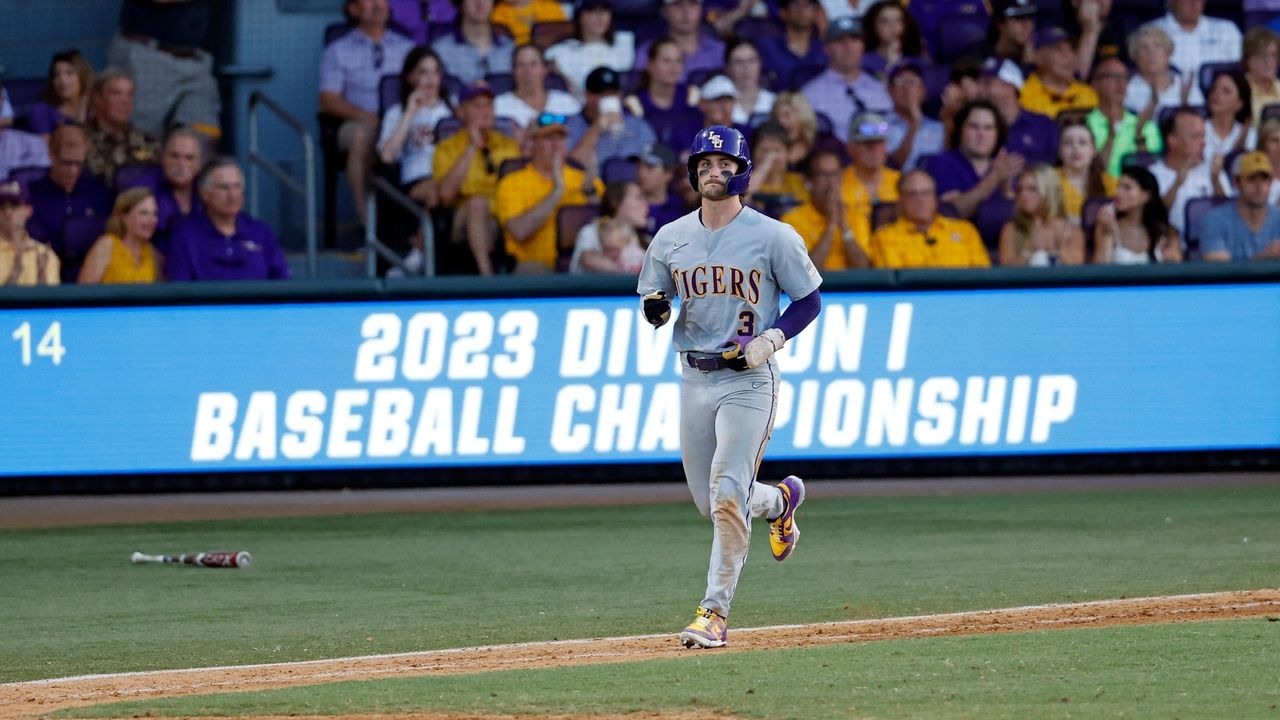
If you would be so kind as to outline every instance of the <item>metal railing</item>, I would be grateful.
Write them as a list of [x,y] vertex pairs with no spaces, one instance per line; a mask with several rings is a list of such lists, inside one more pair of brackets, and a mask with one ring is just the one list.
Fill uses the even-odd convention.
[[[258,167],[265,169],[285,187],[303,200],[305,209],[305,231],[307,271],[309,277],[317,277],[317,251],[315,167],[315,140],[307,127],[282,106],[260,91],[251,93],[248,103],[249,167],[249,213],[254,216],[258,216]],[[304,155],[303,182],[291,177],[283,167],[259,153],[258,122],[258,105],[263,105],[284,123],[295,131],[302,141]]]
[[[419,204],[386,179],[375,174],[370,178],[370,187],[373,191],[366,196],[366,224],[365,233],[367,273],[370,278],[377,277],[377,257],[380,256],[409,275],[422,275],[430,277],[435,275],[435,249],[434,226],[430,214]],[[417,218],[421,227],[423,238],[423,264],[420,270],[407,268],[404,263],[404,259],[382,242],[377,236],[377,194],[383,195]]]

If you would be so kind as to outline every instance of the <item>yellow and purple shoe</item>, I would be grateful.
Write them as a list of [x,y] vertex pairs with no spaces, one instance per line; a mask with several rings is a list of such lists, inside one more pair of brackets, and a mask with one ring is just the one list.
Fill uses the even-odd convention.
[[694,620],[681,632],[679,637],[684,647],[689,648],[713,648],[725,646],[727,641],[727,620],[715,611],[699,606]]
[[772,554],[777,561],[785,560],[793,551],[800,535],[794,514],[804,499],[804,482],[794,475],[787,477],[777,485],[783,496],[784,506],[783,512],[776,518],[769,520],[770,531],[769,540]]

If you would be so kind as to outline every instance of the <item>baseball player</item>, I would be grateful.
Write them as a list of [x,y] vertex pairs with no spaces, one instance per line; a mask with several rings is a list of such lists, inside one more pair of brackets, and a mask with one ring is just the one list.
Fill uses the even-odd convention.
[[[799,536],[794,514],[804,498],[804,482],[792,475],[774,487],[754,481],[774,422],[780,377],[773,354],[818,316],[820,276],[795,229],[744,206],[740,197],[747,192],[752,165],[746,140],[738,130],[716,124],[697,133],[688,162],[688,180],[701,197],[701,208],[660,228],[647,251],[638,283],[645,319],[658,328],[670,319],[672,297],[682,298],[672,338],[682,366],[681,419],[682,461],[688,485],[700,513],[713,521],[713,538],[706,592],[694,619],[678,636],[685,647],[722,647],[727,640],[727,619],[736,585],[748,552],[751,517],[762,516],[769,520],[771,552],[778,561],[789,557]],[[778,316],[781,291],[793,300],[786,312]]]

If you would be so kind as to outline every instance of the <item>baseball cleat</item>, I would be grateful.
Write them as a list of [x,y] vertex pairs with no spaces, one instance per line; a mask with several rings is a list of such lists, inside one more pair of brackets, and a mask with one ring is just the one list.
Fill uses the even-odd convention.
[[680,640],[685,648],[713,648],[725,646],[727,641],[727,620],[712,610],[699,606],[695,619],[680,634]]
[[800,535],[794,514],[804,499],[804,485],[801,479],[793,475],[787,477],[777,485],[783,496],[784,506],[782,514],[769,521],[770,530],[769,539],[772,554],[777,561],[785,560],[793,551]]

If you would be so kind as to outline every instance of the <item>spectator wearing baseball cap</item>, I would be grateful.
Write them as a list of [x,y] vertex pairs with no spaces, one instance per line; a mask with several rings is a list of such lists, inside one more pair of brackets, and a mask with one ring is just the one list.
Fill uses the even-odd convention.
[[1054,121],[1041,114],[1024,109],[1020,103],[1019,95],[1024,85],[1021,71],[1012,60],[992,58],[983,63],[981,84],[983,95],[997,108],[1008,130],[1005,147],[1010,152],[1022,156],[1028,164],[1041,163],[1052,164],[1056,161],[1059,131]]
[[1076,57],[1071,36],[1060,27],[1047,27],[1037,31],[1036,69],[1025,82],[1021,94],[1021,104],[1026,109],[1054,119],[1064,110],[1091,109],[1098,105],[1098,97],[1090,86],[1075,79]]
[[493,274],[493,245],[497,230],[492,219],[491,206],[498,180],[498,171],[503,161],[520,157],[521,153],[516,140],[494,129],[494,93],[488,85],[480,81],[464,86],[460,93],[457,113],[463,127],[448,137],[438,141],[433,161],[433,175],[436,179],[441,204],[454,210],[449,249],[455,246],[465,246],[469,252],[460,254],[455,263],[451,251],[445,254],[451,261],[442,264],[462,272],[477,272],[482,275]]
[[41,285],[58,285],[60,281],[60,262],[55,253],[47,246],[31,238],[24,226],[33,213],[26,185],[16,179],[0,183],[0,285],[36,286]]
[[1280,210],[1267,202],[1274,170],[1266,153],[1255,151],[1239,155],[1233,164],[1232,175],[1238,193],[1235,202],[1217,207],[1209,211],[1202,220],[1201,254],[1205,261],[1280,260]]
[[658,140],[653,130],[644,120],[625,111],[621,96],[621,76],[610,67],[597,67],[586,77],[584,88],[585,92],[582,112],[568,119],[570,157],[583,166],[594,166],[603,174],[604,163],[615,158],[626,158],[639,153]]
[[750,130],[744,125],[739,125],[734,122],[734,116],[738,93],[737,89],[733,82],[725,75],[716,75],[708,80],[700,89],[699,109],[702,114],[701,121],[690,137],[696,134],[701,128],[713,125],[722,125],[736,128],[747,138]]
[[752,39],[759,51],[764,74],[773,79],[773,87],[780,89],[790,87],[789,79],[795,68],[826,66],[828,61],[818,29],[820,8],[816,0],[778,0],[778,15],[784,25],[784,32],[779,35],[767,35]]
[[1035,58],[1035,18],[1039,9],[1034,0],[996,0],[992,4],[992,12],[988,30],[987,44],[983,49],[982,57],[989,58],[1008,59],[1025,68],[1033,65]]
[[828,66],[823,72],[804,85],[801,91],[816,112],[826,115],[832,124],[834,134],[843,142],[848,140],[849,121],[855,113],[866,110],[887,113],[892,110],[892,103],[882,83],[861,69],[864,52],[863,29],[860,19],[852,17],[842,17],[828,24],[825,47],[828,58]]
[[554,0],[498,0],[490,16],[491,22],[498,26],[505,27],[511,34],[517,47],[531,41],[531,30],[534,23],[563,21],[567,19],[562,5]]
[[593,171],[584,172],[567,164],[567,117],[543,112],[530,127],[531,145],[530,162],[524,167],[504,177],[498,184],[494,209],[503,233],[507,252],[516,262],[514,273],[550,273],[556,270],[559,254],[556,229],[556,213],[561,207],[598,202],[604,187]]
[[635,41],[633,32],[615,28],[611,6],[607,0],[578,0],[575,6],[574,24],[575,28],[573,36],[554,45],[546,51],[546,58],[569,83],[571,91],[580,99],[584,96],[586,76],[597,67],[607,67],[619,73],[629,71],[635,59]]
[[900,176],[898,171],[886,166],[888,156],[887,139],[889,124],[885,116],[878,113],[864,111],[856,114],[851,118],[846,147],[852,161],[841,178],[842,198],[854,221],[853,231],[860,239],[868,240],[871,234],[871,213],[874,204],[898,202],[897,184]]
[[640,153],[631,158],[636,164],[636,179],[649,207],[647,232],[651,236],[661,227],[687,213],[683,198],[678,194],[671,192],[671,185],[676,176],[679,163],[674,153],[665,144],[653,142]]
[[888,73],[887,86],[894,108],[886,117],[888,128],[886,139],[891,165],[901,169],[912,169],[922,155],[931,155],[943,151],[945,136],[943,125],[938,121],[924,115],[923,106],[926,90],[922,69],[912,60],[903,60],[891,67]]
[[[700,0],[662,0],[662,16],[665,22],[665,33],[660,33],[658,37],[667,37],[673,40],[683,59],[683,70],[678,80],[683,83],[693,71],[716,69],[723,67],[725,44],[703,27],[703,8]],[[633,67],[644,68],[650,59],[650,47],[657,38],[642,43],[637,49]]]

